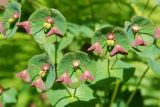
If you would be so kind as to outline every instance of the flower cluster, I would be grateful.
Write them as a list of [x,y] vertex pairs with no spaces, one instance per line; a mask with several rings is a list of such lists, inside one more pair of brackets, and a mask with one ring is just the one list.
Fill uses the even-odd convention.
[[[108,32],[106,36],[106,44],[108,49],[111,50],[110,55],[111,56],[113,56],[117,54],[127,55],[128,53],[121,45],[116,42],[116,40],[114,32]],[[100,54],[103,52],[103,49],[100,43],[98,42],[94,43],[91,47],[88,48],[89,51],[94,51]]]
[[[87,69],[83,71],[81,70],[80,65],[82,65],[80,61],[81,60],[73,60],[72,65],[73,63],[73,69],[76,70],[72,72],[75,73],[79,68],[82,72],[79,78],[79,80],[84,81],[93,81],[94,79],[94,78],[88,69]],[[72,84],[72,78],[71,80],[72,75],[70,75],[67,71],[63,73],[56,81],[58,82],[62,82],[64,84],[68,85]]]
[[[60,37],[63,37],[63,35],[60,31],[55,25],[53,19],[49,16],[45,18],[44,21],[43,26],[44,30],[47,30],[47,34],[45,35],[50,36],[54,34],[55,34]],[[31,22],[29,21],[22,21],[24,22],[20,22],[16,24],[19,28],[20,27],[24,28],[27,33],[31,35],[32,35],[32,29]]]
[[48,72],[50,69],[50,65],[49,64],[45,64],[41,67],[41,71],[40,69],[38,76],[36,77],[37,78],[32,81],[32,79],[29,74],[27,69],[20,72],[16,74],[17,77],[22,79],[24,81],[28,83],[31,83],[31,86],[41,89],[42,91],[46,90],[45,84],[43,80],[43,76],[44,78],[45,76]]

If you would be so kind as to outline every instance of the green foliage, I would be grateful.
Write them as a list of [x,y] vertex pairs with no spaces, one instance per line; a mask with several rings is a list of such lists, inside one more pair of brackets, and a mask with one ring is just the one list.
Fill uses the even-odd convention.
[[[159,5],[158,0],[153,2],[149,0],[145,1],[119,0],[120,1],[110,0],[103,0],[99,1],[95,0],[84,0],[74,1],[68,1],[60,0],[56,1],[48,0],[44,1],[38,0],[34,1],[26,0],[18,0],[18,2],[14,1],[6,5],[3,18],[0,18],[2,25],[0,25],[0,32],[4,34],[2,27],[7,32],[3,37],[10,38],[15,34],[15,38],[11,40],[6,39],[1,39],[0,46],[1,51],[0,56],[0,66],[3,65],[0,69],[2,71],[0,80],[0,84],[5,87],[4,90],[0,90],[0,99],[4,107],[10,106],[25,107],[31,106],[46,107],[54,106],[59,107],[80,107],[84,106],[93,107],[128,107],[159,106],[159,74],[160,69],[159,54],[160,56],[159,39],[155,37],[156,33],[156,27],[159,22],[156,17],[153,13]],[[16,33],[17,29],[16,24],[21,20],[19,19],[30,21],[32,32],[31,37],[26,37],[26,34],[20,33]],[[24,73],[22,70],[20,77],[23,80],[28,74],[32,80],[24,85],[13,77],[14,71],[24,69],[28,70]],[[109,42],[108,36],[111,32],[114,36]],[[43,67],[47,63],[49,67],[45,71]],[[13,17],[15,13],[19,15],[18,19]],[[33,37],[37,45],[31,42]],[[54,29],[53,33],[51,35],[47,34]],[[38,89],[36,90],[30,86],[33,86]],[[22,29],[18,29],[18,31],[22,32]],[[28,67],[26,61],[23,60],[28,60]],[[94,45],[98,42],[100,45]],[[8,87],[14,87],[9,90]],[[104,54],[100,54],[102,50]],[[39,90],[44,87],[46,89]],[[93,53],[88,51],[86,50],[93,51]],[[55,9],[49,7],[51,7],[57,8]],[[21,9],[23,13],[21,15]],[[27,55],[23,54],[27,52]],[[96,51],[99,52],[97,55]]]
[[9,38],[11,38],[14,34],[16,31],[18,27],[17,28],[16,23],[20,21],[20,18],[14,20],[16,21],[12,23],[9,23],[9,19],[13,18],[13,14],[18,14],[19,18],[21,15],[21,5],[19,3],[15,2],[12,2],[6,6],[6,8],[3,18],[3,26],[5,30],[5,34],[4,37]]

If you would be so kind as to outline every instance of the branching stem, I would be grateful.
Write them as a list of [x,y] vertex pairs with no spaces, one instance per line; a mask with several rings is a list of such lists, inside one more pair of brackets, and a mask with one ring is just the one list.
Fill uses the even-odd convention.
[[132,93],[128,99],[127,102],[128,106],[134,97],[134,95],[135,95],[138,88],[142,81],[142,80],[146,74],[149,69],[149,66],[148,66],[143,73],[141,77],[136,86],[136,88]]

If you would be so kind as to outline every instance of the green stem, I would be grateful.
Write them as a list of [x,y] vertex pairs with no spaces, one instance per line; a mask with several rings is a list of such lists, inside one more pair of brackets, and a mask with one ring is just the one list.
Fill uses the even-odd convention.
[[76,93],[77,89],[75,89],[73,95],[73,97],[76,97]]
[[158,6],[159,5],[155,5],[150,12],[148,16],[149,18],[151,16]]
[[110,79],[110,61],[108,57],[108,59],[107,62],[108,60],[107,65],[108,76]]
[[142,11],[142,16],[144,13],[144,12],[148,6],[150,2],[150,0],[147,0],[147,1]]
[[114,65],[116,64],[117,60],[114,60],[113,64],[111,65],[110,69],[113,69]]
[[112,94],[110,106],[111,107],[114,102],[116,98],[116,94],[117,95],[120,83],[120,80],[117,79],[116,82],[116,86],[115,86],[113,94]]
[[57,58],[58,48],[57,35],[56,37],[55,50],[55,65],[54,63],[55,67],[55,72],[57,78]]
[[145,70],[141,77],[136,86],[136,88],[132,93],[128,99],[127,102],[128,106],[134,97],[134,95],[135,95],[138,88],[142,81],[142,80],[146,74],[149,69],[149,65]]
[[72,95],[66,86],[65,87],[65,88],[69,95],[72,96]]

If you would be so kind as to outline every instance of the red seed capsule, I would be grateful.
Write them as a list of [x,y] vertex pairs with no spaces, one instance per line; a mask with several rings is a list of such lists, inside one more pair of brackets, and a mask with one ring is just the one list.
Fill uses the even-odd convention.
[[68,73],[66,71],[63,75],[62,73],[62,76],[61,76],[55,81],[60,82],[61,82],[68,85],[72,83],[71,79]]
[[43,78],[39,78],[37,79],[33,82],[32,82],[31,86],[33,86],[42,90],[42,91],[46,90],[45,84],[44,83],[42,79]]
[[90,80],[90,81],[94,80],[94,78],[88,70],[85,70],[82,75],[81,74],[80,80],[85,81]]
[[25,22],[20,22],[16,24],[18,27],[21,27],[25,29],[25,30],[28,34],[32,34],[32,32],[31,25],[29,21],[23,21]]
[[128,53],[121,45],[117,44],[113,49],[110,54],[110,56],[113,56],[117,54],[127,55]]
[[26,82],[30,82],[31,80],[30,76],[28,72],[28,70],[25,70],[21,71],[21,72],[16,74],[17,77],[20,78]]
[[88,51],[94,51],[98,53],[99,54],[103,53],[103,50],[100,43],[98,42],[97,42],[93,44],[92,43],[91,47],[88,48]]
[[138,37],[137,35],[133,43],[132,44],[133,47],[140,46],[146,46],[146,43],[141,36],[138,35]]

